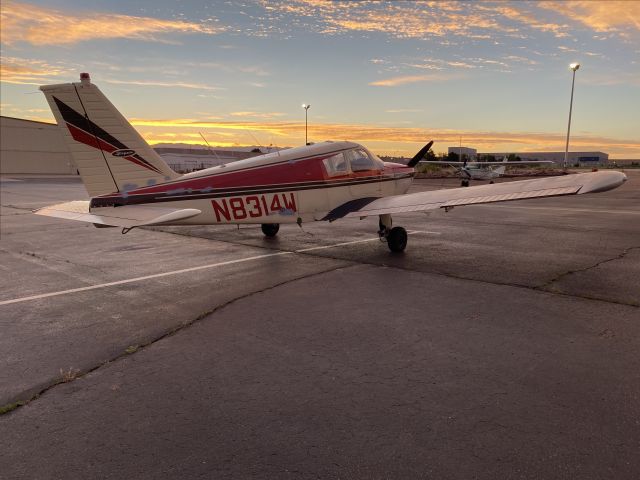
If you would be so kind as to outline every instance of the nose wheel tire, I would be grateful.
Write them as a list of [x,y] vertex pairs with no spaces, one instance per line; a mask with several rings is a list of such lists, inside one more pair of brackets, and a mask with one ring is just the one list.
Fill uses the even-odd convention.
[[464,187],[468,187],[469,185],[469,181],[467,180],[462,180],[461,182],[461,186]]
[[261,228],[263,233],[266,237],[272,238],[276,236],[279,230],[279,224],[261,224]]
[[401,227],[393,227],[388,233],[386,238],[389,249],[393,252],[402,252],[405,250],[407,243],[407,233],[405,229]]

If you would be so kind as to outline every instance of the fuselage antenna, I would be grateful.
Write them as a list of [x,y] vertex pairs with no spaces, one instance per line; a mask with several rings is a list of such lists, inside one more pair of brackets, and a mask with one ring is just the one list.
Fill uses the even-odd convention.
[[209,143],[201,132],[199,132],[199,134],[202,138],[206,144],[210,153],[213,153],[216,158],[218,161],[218,165],[221,165],[222,163],[219,157],[215,151],[215,150],[212,149]]

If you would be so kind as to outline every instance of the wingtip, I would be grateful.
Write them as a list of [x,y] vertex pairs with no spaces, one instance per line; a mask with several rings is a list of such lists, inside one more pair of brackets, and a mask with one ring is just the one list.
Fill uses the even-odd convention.
[[627,177],[624,173],[617,171],[601,171],[585,174],[589,176],[579,193],[581,194],[588,193],[599,193],[617,188],[627,181]]

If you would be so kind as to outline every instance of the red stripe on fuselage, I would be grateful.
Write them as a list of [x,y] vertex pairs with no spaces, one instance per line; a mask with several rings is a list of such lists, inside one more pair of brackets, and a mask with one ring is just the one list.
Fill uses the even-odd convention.
[[[157,194],[163,198],[171,199],[177,197],[189,196],[193,194],[205,195],[211,191],[211,196],[238,195],[256,195],[267,191],[272,192],[274,188],[285,188],[290,191],[311,188],[326,188],[336,184],[336,186],[348,186],[351,181],[357,183],[359,179],[369,178],[373,181],[388,181],[399,175],[413,174],[415,169],[399,164],[386,163],[383,171],[375,170],[357,172],[352,174],[329,177],[325,172],[322,160],[332,155],[325,155],[317,157],[300,160],[292,162],[285,162],[260,166],[251,166],[235,171],[228,172],[223,168],[204,176],[200,177],[174,181],[164,184],[132,190],[127,192],[129,198],[137,196],[153,196]],[[105,195],[100,198],[115,198],[119,195]],[[231,189],[227,193],[224,189]],[[237,191],[242,188],[242,192]]]
[[200,190],[211,188],[249,187],[266,185],[321,181],[326,180],[322,162],[323,157],[254,167],[237,171],[226,172],[222,169],[206,176],[179,181],[133,190],[129,194],[158,193],[183,189]]

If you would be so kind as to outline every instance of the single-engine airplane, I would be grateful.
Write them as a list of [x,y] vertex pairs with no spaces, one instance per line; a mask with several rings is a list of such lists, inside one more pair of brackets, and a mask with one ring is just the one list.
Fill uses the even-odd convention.
[[488,180],[490,184],[494,183],[494,179],[504,175],[507,166],[537,165],[546,164],[552,164],[553,162],[548,160],[536,161],[508,161],[506,155],[502,162],[470,162],[465,159],[464,161],[429,161],[423,160],[418,163],[422,164],[443,165],[448,165],[456,169],[456,173],[461,177],[461,186],[468,187],[471,180]]
[[123,233],[140,226],[167,225],[260,224],[265,237],[275,237],[282,223],[299,224],[310,221],[334,221],[342,218],[379,216],[379,236],[393,252],[403,252],[408,242],[405,228],[392,225],[392,214],[512,200],[607,191],[619,186],[627,179],[623,173],[612,171],[577,174],[558,177],[406,194],[414,176],[416,164],[425,156],[433,142],[426,144],[407,165],[384,162],[360,144],[345,141],[320,143],[271,153],[182,175],[173,171],[118,111],[91,81],[88,74],[82,73],[79,82],[41,86],[91,199],[54,205],[37,210],[36,214],[88,222],[98,227],[121,227]]

